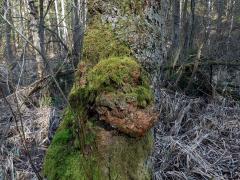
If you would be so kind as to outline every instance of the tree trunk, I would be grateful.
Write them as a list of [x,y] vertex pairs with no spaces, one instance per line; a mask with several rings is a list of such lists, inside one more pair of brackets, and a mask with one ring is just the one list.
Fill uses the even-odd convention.
[[39,17],[40,15],[39,20],[39,33],[40,45],[40,49],[42,56],[46,57],[45,44],[45,32],[44,23],[45,25],[44,18],[44,0],[39,0],[39,8],[40,12]]
[[66,19],[65,10],[65,5],[64,0],[61,0],[61,7],[62,21],[62,36],[65,44],[66,42],[67,44],[67,39],[68,35],[67,28],[66,20],[64,19]]
[[74,0],[73,3],[73,7],[74,7],[72,15],[73,32],[71,33],[73,34],[72,39],[73,43],[72,54],[72,58],[73,66],[76,68],[78,64],[81,57],[81,51],[83,44],[83,38],[85,26],[86,20],[86,0]]
[[195,33],[195,10],[196,4],[195,0],[191,0],[191,14],[190,29],[189,43],[188,47],[190,50],[193,49],[193,44]]
[[217,16],[218,14],[217,19],[217,34],[219,34],[220,36],[221,32],[221,28],[223,27],[221,27],[223,15],[224,13],[224,2],[221,0],[217,0],[216,4]]
[[157,104],[157,107],[160,107],[160,93],[159,89],[163,75],[161,71],[162,66],[165,62],[166,64],[167,51],[166,47],[167,41],[166,27],[166,23],[168,12],[168,1],[160,0],[162,1],[153,0],[151,0],[146,2],[146,9],[145,9],[148,22],[151,29],[151,33],[149,35],[149,40],[150,38],[149,45],[150,49],[149,54],[151,55],[147,61],[149,63],[148,67],[149,71],[151,74],[152,82],[154,87],[156,104]]
[[228,34],[227,49],[229,52],[229,48],[231,37],[231,35],[234,23],[234,9],[236,1],[234,0],[233,0],[231,4],[231,7],[229,11],[229,14],[231,14],[230,19],[230,26]]
[[[43,17],[41,17],[41,26],[39,23],[39,19],[38,10],[33,0],[28,0],[29,12],[31,18],[30,22],[30,26],[32,34],[33,42],[34,46],[42,53],[45,53],[44,46],[44,30],[42,29]],[[42,79],[44,75],[44,64],[43,59],[37,50],[36,52],[35,50],[35,56],[37,64],[37,68],[38,78]],[[43,7],[41,7],[40,10],[41,12],[43,9]],[[44,55],[46,54],[41,54]]]
[[180,30],[180,15],[181,17],[180,12],[180,0],[174,0],[173,5],[173,14],[172,12],[173,18],[173,26],[172,41],[172,48],[174,49],[179,46],[179,42]]
[[180,2],[180,30],[179,43],[178,47],[174,49],[172,60],[172,66],[174,67],[180,59],[180,60],[185,56],[186,50],[184,50],[184,48],[185,42],[187,38],[186,37],[188,27],[187,12],[188,0],[184,0],[183,2]]
[[[53,26],[56,25],[56,32],[57,36],[61,38],[62,40],[63,38],[63,36],[61,32],[61,28],[59,27],[60,25],[59,8],[58,10],[58,1],[54,1],[54,5],[55,15],[56,17],[54,21],[52,22]],[[64,49],[59,41],[58,46],[61,53],[65,50]],[[54,37],[52,34],[52,39],[54,39]],[[54,47],[54,44],[52,43],[53,44],[52,47]],[[65,42],[65,38],[63,41]],[[54,48],[53,51],[54,53]]]
[[55,1],[54,2],[55,7],[54,5],[55,9],[55,13],[57,25],[56,27],[58,36],[61,37],[61,34],[59,26],[60,24],[59,18],[59,14],[58,10],[59,12],[58,7],[58,3],[59,2]]
[[[7,62],[10,64],[12,64],[14,60],[13,51],[11,41],[12,30],[11,26],[7,23],[6,24],[6,45],[5,49]],[[6,19],[11,20],[11,9],[9,0],[4,0],[4,15]]]

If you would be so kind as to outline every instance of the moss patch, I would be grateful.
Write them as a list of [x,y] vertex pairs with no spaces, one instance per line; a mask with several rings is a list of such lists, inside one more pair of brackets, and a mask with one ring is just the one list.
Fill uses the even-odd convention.
[[112,57],[107,59],[101,60],[93,69],[88,72],[87,77],[87,82],[86,86],[82,87],[75,86],[70,94],[69,98],[75,108],[75,106],[83,105],[87,103],[92,103],[100,93],[105,92],[115,92],[115,96],[123,96],[127,101],[131,100],[136,102],[140,107],[145,107],[153,102],[153,94],[151,89],[149,85],[150,83],[147,75],[143,69],[142,70],[140,66],[133,58],[127,57]]
[[[64,180],[68,179],[79,180],[97,179],[101,179],[100,172],[99,168],[98,168],[96,159],[93,154],[86,158],[74,144],[74,140],[76,140],[76,136],[74,136],[73,129],[68,127],[73,127],[75,122],[74,115],[68,108],[67,110],[62,123],[57,131],[47,152],[44,163],[44,175],[50,180]],[[88,144],[90,144],[94,141],[94,137],[95,137],[94,133],[88,132],[87,137],[88,135]]]
[[111,147],[109,154],[110,159],[109,162],[109,167],[111,168],[110,175],[111,179],[128,180],[126,179],[144,180],[151,179],[151,174],[150,170],[146,168],[146,163],[147,165],[146,157],[150,156],[151,149],[153,145],[152,140],[153,138],[151,132],[144,137],[136,140],[135,138],[130,139],[126,137],[122,137],[120,136],[114,137],[114,142]]
[[87,29],[87,32],[84,38],[83,59],[83,61],[86,61],[93,64],[97,64],[100,59],[105,59],[112,56],[130,56],[131,52],[128,46],[122,42],[119,42],[116,38],[114,33],[109,25],[102,25],[102,23],[97,21]]

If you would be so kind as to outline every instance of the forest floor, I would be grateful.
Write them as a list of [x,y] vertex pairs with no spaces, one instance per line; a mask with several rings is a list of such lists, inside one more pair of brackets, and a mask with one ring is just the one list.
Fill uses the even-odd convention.
[[[240,179],[240,108],[238,103],[223,98],[214,100],[207,103],[203,98],[191,98],[179,93],[171,92],[161,89],[162,98],[161,117],[154,130],[155,134],[155,144],[153,156],[152,156],[154,168],[154,179],[210,179],[214,178],[219,179]],[[7,104],[5,99],[0,99],[0,110],[1,114],[0,119],[0,163],[0,177],[4,175],[9,179],[36,179],[34,172],[25,151],[24,144],[27,145],[27,150],[30,154],[34,165],[39,172],[41,169],[44,155],[53,133],[58,125],[60,120],[61,112],[53,107],[47,107],[41,108],[21,106],[21,109],[13,107],[13,103]],[[22,140],[19,134],[18,129],[22,132],[24,131],[25,141]],[[6,98],[11,102],[11,95]],[[8,108],[10,104],[13,109]],[[16,119],[18,124],[16,127]]]
[[200,98],[191,98],[179,93],[172,93],[162,89],[162,109],[161,118],[155,128],[155,147],[153,156],[154,158],[154,171],[155,179],[236,179],[240,179],[240,107],[238,102],[224,98],[220,96],[206,102],[206,99]]
[[[32,167],[34,166],[37,171],[41,171],[43,161],[45,152],[50,142],[49,138],[50,138],[54,135],[50,133],[55,131],[58,126],[60,118],[60,110],[53,107],[33,107],[35,106],[28,107],[25,105],[20,103],[21,101],[17,95],[12,94],[5,98],[0,99],[0,163],[0,179],[15,179],[20,180],[37,179]],[[31,161],[29,161],[29,154],[31,157]],[[32,162],[32,166],[30,162]]]

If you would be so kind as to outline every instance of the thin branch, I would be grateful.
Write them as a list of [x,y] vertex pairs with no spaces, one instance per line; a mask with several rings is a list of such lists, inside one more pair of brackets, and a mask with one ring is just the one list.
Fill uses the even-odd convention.
[[45,26],[44,27],[45,29],[50,32],[54,35],[55,35],[55,36],[63,46],[66,51],[68,52],[69,50],[67,46],[63,41],[59,35],[55,32],[49,28]]
[[52,3],[56,0],[50,0],[47,7],[45,14],[44,14],[43,18],[44,20],[49,11],[51,6],[52,6]]
[[49,70],[51,78],[52,78],[57,87],[65,101],[68,105],[70,108],[71,106],[69,102],[61,88],[54,75],[54,73],[50,66],[50,65],[47,59],[46,58],[37,47],[35,47],[31,41],[26,37],[8,21],[5,17],[0,14],[0,17],[7,23],[11,26],[13,30],[17,32],[25,41],[29,43],[29,44],[33,49],[37,51],[44,61],[47,66],[48,71]]

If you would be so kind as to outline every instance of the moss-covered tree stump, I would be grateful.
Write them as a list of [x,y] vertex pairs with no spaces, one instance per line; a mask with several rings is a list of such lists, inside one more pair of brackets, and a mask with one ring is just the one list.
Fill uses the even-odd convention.
[[60,179],[86,180],[91,179],[99,180],[114,179],[124,180],[133,179],[137,180],[146,179],[151,179],[151,174],[148,161],[151,153],[153,140],[152,133],[149,131],[153,124],[157,116],[153,109],[152,103],[153,99],[147,75],[136,61],[128,57],[113,57],[101,61],[88,72],[84,67],[84,63],[80,65],[81,76],[76,83],[69,97],[71,107],[66,110],[63,122],[58,129],[50,146],[47,152],[44,165],[44,174],[49,180]]

